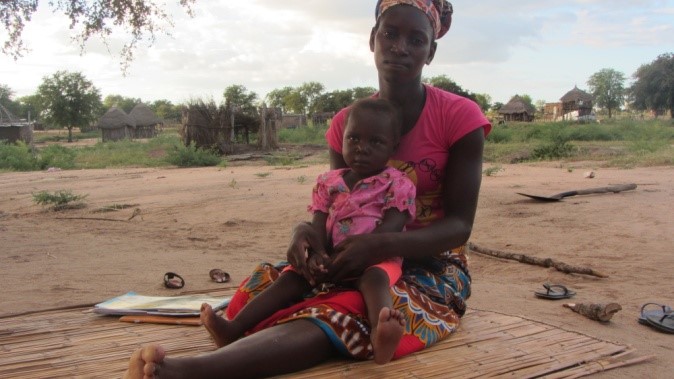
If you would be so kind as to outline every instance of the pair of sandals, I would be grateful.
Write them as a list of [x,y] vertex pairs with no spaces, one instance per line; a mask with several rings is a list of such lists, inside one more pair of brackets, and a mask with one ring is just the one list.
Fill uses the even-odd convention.
[[674,313],[671,307],[662,304],[654,303],[646,303],[641,308],[640,316],[638,320],[638,323],[652,327],[662,332],[674,334]]
[[[183,288],[185,284],[185,280],[181,276],[176,273],[172,272],[168,272],[164,274],[164,287],[171,289],[179,289]],[[210,278],[217,283],[228,283],[231,279],[230,274],[220,269],[212,269],[209,273]]]

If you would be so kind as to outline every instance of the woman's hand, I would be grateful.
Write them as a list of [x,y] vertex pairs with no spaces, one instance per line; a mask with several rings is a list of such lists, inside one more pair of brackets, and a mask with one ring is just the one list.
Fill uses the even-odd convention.
[[312,250],[316,253],[326,254],[322,245],[321,240],[316,231],[311,224],[305,223],[299,223],[293,230],[290,244],[287,251],[287,261],[310,282],[313,280],[308,263],[309,251]]
[[359,277],[365,269],[375,264],[380,263],[388,258],[383,251],[384,241],[389,233],[372,233],[369,234],[349,236],[334,248],[333,260],[328,269],[328,275],[331,281],[337,283],[345,280]]

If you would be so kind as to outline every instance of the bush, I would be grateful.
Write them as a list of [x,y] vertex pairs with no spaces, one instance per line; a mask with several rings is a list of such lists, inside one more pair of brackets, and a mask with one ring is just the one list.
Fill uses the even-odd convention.
[[216,166],[222,161],[221,157],[216,153],[211,150],[199,148],[192,142],[189,146],[179,145],[175,145],[168,153],[166,157],[166,161],[171,164],[181,167],[193,167]]
[[75,167],[75,162],[76,154],[75,150],[59,145],[52,145],[45,148],[39,152],[38,164],[41,170],[51,167],[55,167],[63,169],[71,169]]
[[75,195],[69,190],[59,190],[52,193],[43,191],[33,194],[33,199],[37,204],[50,206],[54,210],[61,210],[69,208],[78,208],[85,205],[80,201],[87,197],[87,195]]
[[563,136],[561,133],[553,136],[551,142],[542,145],[534,149],[530,158],[535,159],[540,159],[542,160],[563,158],[571,156],[576,147],[570,143],[567,137]]
[[0,169],[15,171],[30,171],[38,169],[38,164],[35,158],[26,144],[22,142],[18,142],[13,144],[5,143],[0,143]]

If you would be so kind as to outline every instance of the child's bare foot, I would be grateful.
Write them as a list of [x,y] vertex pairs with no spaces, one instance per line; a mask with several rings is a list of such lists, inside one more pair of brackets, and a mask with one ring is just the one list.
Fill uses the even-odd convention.
[[150,379],[154,378],[156,373],[163,363],[165,356],[165,351],[160,345],[149,345],[137,350],[132,354],[129,363],[129,367],[122,378],[127,379]]
[[218,316],[209,304],[205,303],[201,305],[200,320],[210,334],[218,348],[225,346],[235,341],[242,336],[241,334],[236,332],[229,322],[222,317]]
[[378,320],[378,324],[372,333],[372,342],[374,353],[374,359],[377,364],[385,364],[391,360],[400,341],[404,331],[405,319],[404,314],[397,310],[386,307],[381,309]]

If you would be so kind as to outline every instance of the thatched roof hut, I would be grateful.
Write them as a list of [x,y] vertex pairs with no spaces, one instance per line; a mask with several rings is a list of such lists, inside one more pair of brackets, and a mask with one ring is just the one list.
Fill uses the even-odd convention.
[[33,124],[24,120],[21,120],[17,118],[8,110],[0,104],[0,142],[5,141],[12,143],[19,141],[22,141],[28,144],[32,143],[33,131]]
[[[575,85],[574,88],[566,93],[561,99],[562,105],[562,111],[564,115],[573,112],[575,117],[589,115],[592,113],[593,103],[593,95],[581,90]],[[578,114],[574,114],[576,110]]]
[[535,113],[535,108],[529,104],[522,98],[516,94],[509,102],[499,109],[498,113],[503,116],[504,121],[519,121],[528,122],[533,121]]
[[101,129],[102,133],[102,142],[111,141],[115,141],[125,139],[132,139],[134,135],[135,121],[122,110],[116,107],[112,107],[98,120],[97,127]]
[[157,132],[157,125],[162,124],[162,120],[156,116],[154,112],[146,105],[142,103],[138,103],[131,111],[129,115],[135,122],[135,130],[134,138],[151,138],[155,136]]

